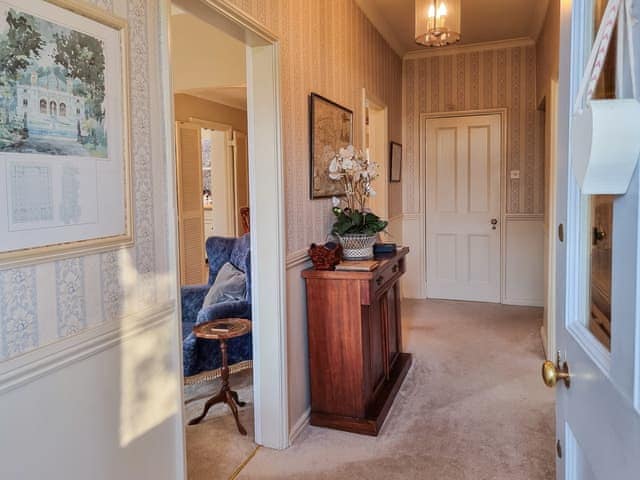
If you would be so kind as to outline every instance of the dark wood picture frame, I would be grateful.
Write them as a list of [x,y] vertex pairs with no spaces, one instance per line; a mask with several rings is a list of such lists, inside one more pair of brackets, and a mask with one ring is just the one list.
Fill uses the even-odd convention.
[[[353,143],[353,111],[316,93],[310,93],[309,98],[309,126],[310,148],[310,199],[316,199],[327,198],[345,195],[342,185],[329,179],[328,174],[328,167],[331,160],[339,149]],[[323,106],[326,113],[343,116],[341,120],[331,119],[329,114],[324,118],[316,118]],[[345,124],[337,132],[336,123],[348,123],[348,128]],[[333,153],[329,156],[328,151]]]
[[389,174],[390,176],[389,181],[394,183],[401,182],[402,170],[402,144],[397,143],[392,141],[390,144],[390,157]]

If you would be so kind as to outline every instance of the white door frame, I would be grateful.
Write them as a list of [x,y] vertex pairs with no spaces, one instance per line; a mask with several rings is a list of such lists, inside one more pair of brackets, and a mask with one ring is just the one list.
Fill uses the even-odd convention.
[[434,119],[486,115],[500,115],[501,144],[500,179],[500,245],[499,249],[500,261],[500,303],[502,303],[506,295],[505,274],[506,263],[505,258],[506,234],[506,195],[505,178],[508,141],[507,134],[508,108],[492,108],[490,109],[469,110],[450,112],[422,113],[420,117],[420,183],[421,187],[420,204],[420,219],[422,223],[420,228],[423,233],[423,238],[421,242],[421,247],[423,254],[420,271],[422,288],[427,292],[427,280],[426,276],[427,262],[426,240],[427,236],[427,169],[426,132],[427,122]]
[[[256,443],[272,448],[283,449],[289,446],[286,321],[285,232],[283,163],[279,82],[279,41],[276,35],[226,0],[173,0],[176,5],[221,29],[247,45],[247,76],[250,207],[253,214],[251,223],[252,281],[254,415]],[[171,72],[169,26],[171,14],[171,0],[160,0],[161,39],[161,66],[163,102],[166,132],[172,132],[174,127],[173,92],[171,85]],[[169,156],[168,163],[175,165],[173,135],[167,134],[165,147]],[[176,335],[181,339],[180,317],[176,316]],[[174,187],[176,174],[173,170],[169,175],[170,187]],[[177,259],[177,243],[174,238],[170,247]],[[175,216],[175,196],[169,200]],[[181,349],[181,340],[175,347]]]
[[547,286],[545,306],[546,312],[546,330],[543,335],[546,357],[551,359],[556,349],[556,273],[557,268],[556,251],[558,234],[557,229],[556,197],[557,181],[556,175],[557,161],[557,136],[558,114],[558,81],[554,79],[550,82],[545,115],[545,129],[548,134],[545,141],[549,147],[549,175],[548,182],[545,186],[548,204],[546,224],[548,229],[546,238],[548,255],[547,262],[547,277],[546,282]]

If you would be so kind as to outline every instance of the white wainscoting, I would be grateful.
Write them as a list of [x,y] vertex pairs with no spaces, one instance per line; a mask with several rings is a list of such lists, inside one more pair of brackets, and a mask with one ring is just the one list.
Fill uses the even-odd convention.
[[511,305],[544,306],[544,245],[545,239],[543,215],[517,214],[507,214],[504,222],[506,246],[503,250],[503,303]]
[[388,219],[388,223],[387,230],[388,234],[382,234],[382,240],[388,242],[399,244],[402,244],[403,234],[403,215],[399,214],[391,217]]
[[[511,305],[544,306],[544,216],[535,214],[509,214],[504,217],[504,245],[502,249],[502,303]],[[411,247],[407,263],[407,272],[403,281],[403,297],[422,299],[427,297],[426,290],[425,230],[422,214],[404,214],[402,218],[403,244]]]
[[[183,434],[175,430],[181,423],[180,362],[174,355],[176,338],[175,309],[170,303],[112,322],[107,323],[2,363],[0,367],[0,423],[2,431],[0,438],[0,479],[29,479],[66,480],[70,478],[101,480],[148,478],[172,480],[183,478],[182,445],[177,443]],[[153,445],[153,462],[149,461],[150,445]]]
[[403,244],[409,247],[410,251],[406,262],[407,270],[401,282],[404,297],[408,298],[421,299],[426,298],[426,273],[425,250],[425,241],[424,218],[422,214],[404,214],[402,220],[402,234]]
[[289,440],[291,444],[308,423],[310,415],[310,391],[306,301],[306,293],[304,281],[301,275],[302,270],[309,268],[312,264],[305,248],[287,255],[286,273],[287,283],[287,317],[288,321],[287,330],[288,387],[289,409],[289,423],[290,427]]

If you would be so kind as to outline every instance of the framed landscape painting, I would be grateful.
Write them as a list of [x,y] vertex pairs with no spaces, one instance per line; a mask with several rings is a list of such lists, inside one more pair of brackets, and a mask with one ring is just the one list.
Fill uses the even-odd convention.
[[344,188],[341,182],[332,181],[329,177],[329,165],[334,156],[338,153],[339,149],[353,143],[353,112],[319,95],[312,93],[310,97],[310,156],[311,160],[310,171],[310,184],[311,198],[313,199],[344,195]]
[[130,203],[129,100],[127,80],[127,39],[126,22],[92,7],[79,7],[77,3],[64,0],[0,0],[0,266],[110,248],[132,242]]

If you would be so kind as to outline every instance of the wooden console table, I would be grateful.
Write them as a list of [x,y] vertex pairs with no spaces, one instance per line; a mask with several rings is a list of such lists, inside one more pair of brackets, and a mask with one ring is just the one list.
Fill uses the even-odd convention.
[[410,249],[404,248],[395,253],[381,258],[378,268],[370,272],[304,270],[301,274],[306,281],[311,388],[311,424],[364,434],[377,435],[411,364],[412,356],[402,352],[400,296],[398,280],[405,271],[405,258]]

